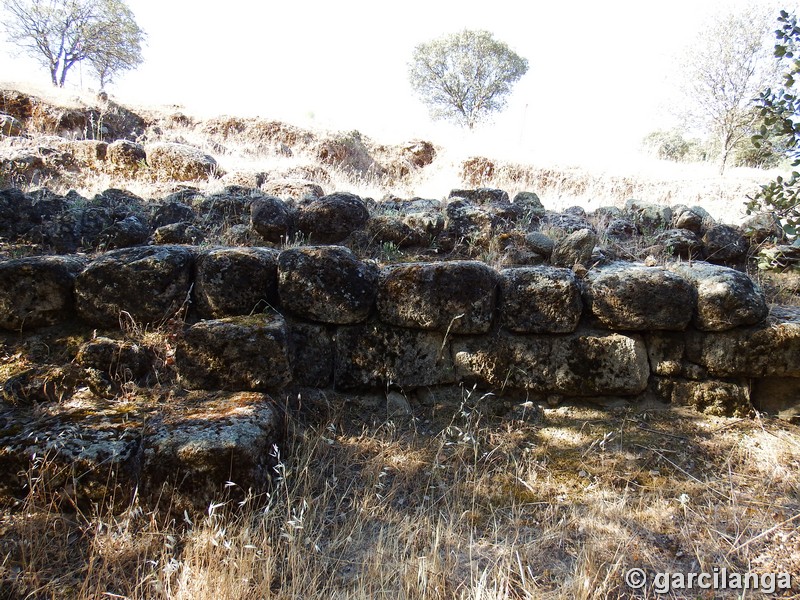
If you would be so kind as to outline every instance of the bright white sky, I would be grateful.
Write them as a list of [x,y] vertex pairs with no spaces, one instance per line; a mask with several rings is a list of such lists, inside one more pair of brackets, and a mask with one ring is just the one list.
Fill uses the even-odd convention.
[[[433,123],[407,83],[407,63],[415,44],[466,28],[488,30],[529,61],[529,73],[516,85],[506,110],[477,135],[498,147],[511,146],[535,156],[579,161],[588,156],[623,158],[636,150],[644,134],[673,122],[669,112],[676,59],[682,48],[701,32],[703,22],[721,5],[712,0],[671,0],[662,3],[643,0],[576,0],[571,2],[502,0],[407,0],[387,3],[370,0],[259,2],[235,0],[204,4],[188,0],[127,0],[140,25],[148,34],[144,64],[112,85],[109,90],[120,103],[184,105],[186,111],[209,115],[230,114],[286,119],[297,124],[348,130],[357,129],[378,141],[393,142],[419,137],[435,140],[455,133],[451,126]],[[0,80],[25,80],[47,86],[48,72],[26,57],[16,56],[5,41],[0,47]],[[68,75],[68,84],[90,89],[97,84],[77,68]]]

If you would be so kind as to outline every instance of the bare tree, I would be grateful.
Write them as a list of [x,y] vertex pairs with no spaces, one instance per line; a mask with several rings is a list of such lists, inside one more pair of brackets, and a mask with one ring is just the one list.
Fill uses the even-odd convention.
[[743,9],[718,15],[705,27],[699,39],[688,49],[682,65],[683,91],[686,100],[683,115],[689,125],[706,133],[718,150],[721,174],[724,171],[732,152],[741,145],[750,142],[750,138],[758,127],[758,113],[754,109],[754,101],[761,90],[773,86],[779,76],[773,56],[773,33],[778,12],[765,5],[753,4]]
[[[88,59],[94,59],[106,64],[103,72],[105,80],[112,73],[121,69],[121,63],[110,60],[109,56],[124,57],[124,64],[133,67],[141,62],[141,44],[144,34],[135,22],[133,15],[122,0],[2,0],[2,5],[8,14],[4,24],[10,41],[49,69],[52,85],[63,87],[68,72],[76,63]],[[121,50],[114,47],[120,42],[124,43]]]
[[527,73],[528,61],[514,53],[506,44],[495,39],[490,32],[465,30],[416,46],[409,68],[409,76],[411,85],[429,109],[433,118],[450,119],[470,129],[491,113],[502,109],[514,83]]

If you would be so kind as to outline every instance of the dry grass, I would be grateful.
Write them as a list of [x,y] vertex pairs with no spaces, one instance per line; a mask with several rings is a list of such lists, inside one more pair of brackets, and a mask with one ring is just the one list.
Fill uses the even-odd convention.
[[[653,572],[697,572],[725,566],[730,572],[800,572],[800,430],[778,421],[720,419],[660,406],[605,410],[580,405],[547,409],[541,423],[487,417],[492,399],[477,402],[468,392],[461,406],[439,405],[410,421],[364,422],[353,402],[331,407],[338,416],[308,427],[296,422],[270,495],[250,498],[239,504],[222,499],[197,514],[172,514],[165,499],[157,506],[134,505],[122,515],[66,513],[46,501],[34,481],[29,498],[3,515],[0,597],[13,598],[475,598],[594,598],[655,597],[652,587],[636,597],[623,581],[624,572],[635,566]],[[661,597],[682,598],[740,597],[736,593],[676,592]],[[795,578],[792,595],[800,593],[800,582]]]
[[[744,202],[764,183],[773,179],[779,172],[732,167],[721,177],[714,163],[675,163],[634,155],[612,166],[598,158],[594,163],[566,164],[540,158],[518,146],[503,144],[486,136],[458,136],[434,141],[437,152],[433,164],[403,175],[392,170],[380,174],[365,166],[372,159],[362,153],[366,146],[373,151],[373,158],[386,161],[391,148],[363,138],[366,145],[355,144],[347,159],[339,165],[333,157],[323,158],[319,150],[326,141],[348,139],[361,134],[304,129],[275,121],[191,115],[178,106],[152,108],[132,107],[150,123],[145,135],[147,142],[164,141],[190,144],[214,156],[227,176],[189,183],[204,191],[215,192],[232,183],[255,186],[254,177],[258,173],[274,180],[287,177],[311,179],[327,192],[346,191],[380,200],[383,196],[442,198],[453,188],[485,186],[504,189],[512,196],[519,191],[535,191],[548,209],[558,210],[577,205],[590,211],[602,206],[622,206],[630,198],[670,205],[701,205],[720,221],[739,224],[745,217]],[[174,182],[156,180],[147,170],[133,177],[85,168],[37,183],[63,193],[72,188],[87,197],[110,187],[125,188],[143,197],[158,199],[179,188]],[[24,89],[61,106],[92,105],[92,97],[28,88]],[[464,162],[475,157],[486,157],[495,167],[489,172],[481,174],[464,172]],[[0,151],[9,141],[0,141]]]

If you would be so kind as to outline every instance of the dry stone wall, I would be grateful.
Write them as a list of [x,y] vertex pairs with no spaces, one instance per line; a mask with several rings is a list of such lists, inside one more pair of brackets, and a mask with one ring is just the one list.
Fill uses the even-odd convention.
[[752,405],[796,404],[800,378],[800,311],[789,307],[768,307],[760,289],[744,272],[704,262],[679,262],[664,266],[615,262],[577,276],[572,270],[547,265],[494,269],[481,262],[466,260],[386,265],[360,259],[343,246],[308,246],[279,251],[267,248],[206,248],[170,245],[129,248],[107,252],[92,260],[77,256],[23,258],[0,263],[0,328],[17,331],[79,319],[92,328],[115,329],[124,321],[154,328],[180,311],[186,322],[174,357],[182,386],[191,389],[273,393],[295,385],[359,392],[396,386],[407,392],[422,387],[466,383],[547,400],[569,397],[635,399],[649,396],[720,414],[747,414]]

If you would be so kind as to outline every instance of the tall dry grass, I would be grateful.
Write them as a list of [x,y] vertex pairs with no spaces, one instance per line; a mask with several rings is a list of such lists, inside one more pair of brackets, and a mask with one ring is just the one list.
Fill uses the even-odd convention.
[[[466,392],[460,405],[441,405],[410,420],[371,421],[349,398],[330,399],[333,417],[306,426],[295,420],[270,493],[238,502],[221,498],[194,512],[171,510],[168,495],[156,507],[137,503],[122,514],[64,512],[35,487],[22,505],[4,513],[0,598],[167,598],[172,599],[333,598],[484,599],[657,597],[651,587],[636,595],[623,580],[626,570],[637,566],[649,573],[707,571],[719,566],[735,572],[800,572],[800,431],[781,422],[715,418],[660,406],[604,410],[579,405],[545,409],[543,419],[532,422],[489,416],[495,399]],[[672,591],[666,598],[734,598],[737,592]],[[800,593],[800,580],[794,579],[793,595]],[[768,597],[748,592],[747,598]]]

